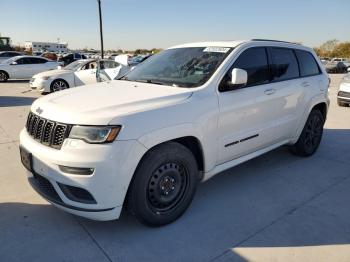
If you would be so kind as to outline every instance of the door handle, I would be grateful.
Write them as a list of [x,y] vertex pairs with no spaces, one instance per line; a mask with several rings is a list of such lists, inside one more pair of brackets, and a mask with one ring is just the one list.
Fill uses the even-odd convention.
[[91,74],[95,74],[97,72],[93,71],[92,70]]
[[310,83],[308,82],[304,82],[300,85],[302,85],[302,87],[306,87],[310,86]]
[[271,95],[275,93],[276,91],[276,89],[268,89],[263,92],[267,95]]

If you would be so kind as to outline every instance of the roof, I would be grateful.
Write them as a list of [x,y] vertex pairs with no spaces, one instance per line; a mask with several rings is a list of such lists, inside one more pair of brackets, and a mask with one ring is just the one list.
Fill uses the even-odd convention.
[[241,44],[250,41],[248,40],[238,40],[236,41],[214,41],[198,42],[183,44],[171,47],[172,48],[176,48],[193,47],[206,47],[210,46],[221,47],[235,47]]
[[197,42],[178,45],[169,48],[175,48],[194,47],[206,47],[210,46],[215,47],[229,47],[234,48],[241,44],[251,42],[257,42],[276,43],[296,45],[297,45],[301,46],[299,44],[290,42],[277,40],[263,39],[253,39],[249,40],[242,40],[222,41],[215,41]]

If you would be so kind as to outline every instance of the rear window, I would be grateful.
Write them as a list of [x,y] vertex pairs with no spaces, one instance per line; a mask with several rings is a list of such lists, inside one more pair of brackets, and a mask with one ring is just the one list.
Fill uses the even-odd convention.
[[314,56],[309,52],[300,50],[295,50],[299,63],[300,68],[300,72],[301,76],[307,76],[318,75],[320,72],[320,70],[316,61],[315,60]]
[[269,51],[271,59],[271,63],[272,81],[281,81],[295,78],[299,77],[299,72],[298,63],[295,55],[292,49],[282,48],[269,48]]

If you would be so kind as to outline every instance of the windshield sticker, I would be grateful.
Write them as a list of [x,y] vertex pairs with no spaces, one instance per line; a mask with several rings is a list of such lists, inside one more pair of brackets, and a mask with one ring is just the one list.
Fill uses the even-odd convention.
[[205,52],[212,52],[223,53],[227,53],[230,49],[231,48],[223,47],[207,47],[202,51]]

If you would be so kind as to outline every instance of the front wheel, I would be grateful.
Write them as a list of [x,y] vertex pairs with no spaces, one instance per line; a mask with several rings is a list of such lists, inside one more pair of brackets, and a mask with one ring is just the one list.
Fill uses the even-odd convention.
[[171,142],[157,146],[149,151],[142,160],[136,171],[128,193],[127,206],[129,210],[140,222],[149,226],[161,226],[172,222],[181,216],[189,206],[193,198],[199,179],[197,163],[191,151],[179,143]]
[[55,92],[63,90],[69,88],[69,86],[67,82],[61,79],[57,79],[59,80],[55,80],[51,83],[50,90],[51,92]]
[[291,148],[291,150],[294,154],[302,156],[310,156],[314,154],[318,147],[321,141],[323,133],[323,128],[325,120],[323,114],[318,110],[312,110],[308,118],[300,136],[297,142]]
[[0,71],[0,82],[6,82],[8,79],[9,78],[7,73],[4,71]]

